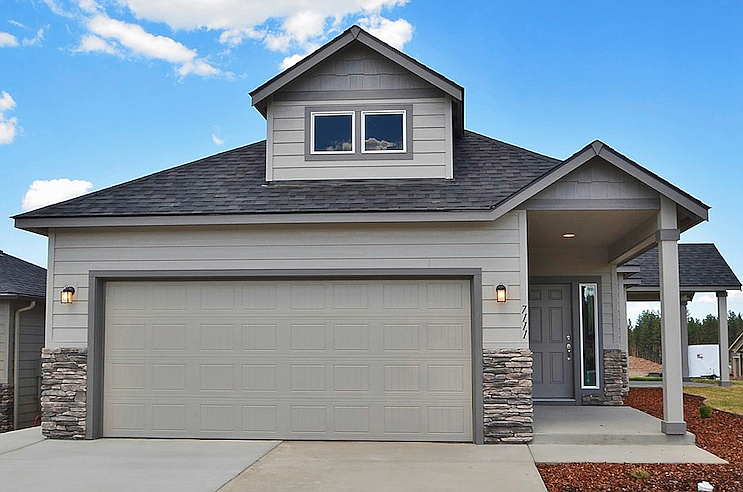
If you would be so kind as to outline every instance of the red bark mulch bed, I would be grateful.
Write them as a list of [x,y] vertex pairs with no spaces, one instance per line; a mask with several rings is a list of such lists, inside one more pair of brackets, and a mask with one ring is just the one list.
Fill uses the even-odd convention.
[[[673,464],[632,464],[578,463],[537,466],[549,492],[581,492],[604,491],[608,492],[631,491],[696,491],[698,482],[705,480],[714,485],[716,492],[743,492],[743,416],[715,410],[711,418],[703,419],[699,416],[699,408],[703,403],[703,398],[684,394],[684,409],[689,431],[696,435],[698,446],[728,461],[730,465]],[[624,404],[630,406],[662,419],[662,388],[632,388]],[[648,478],[635,478],[638,469],[647,472]]]

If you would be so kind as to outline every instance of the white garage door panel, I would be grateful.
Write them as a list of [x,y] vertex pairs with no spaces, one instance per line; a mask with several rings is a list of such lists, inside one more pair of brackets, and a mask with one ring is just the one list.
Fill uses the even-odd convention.
[[320,281],[114,282],[107,284],[106,303],[104,396],[104,436],[234,438],[417,440],[472,440],[472,389],[469,282],[456,280],[380,281]]

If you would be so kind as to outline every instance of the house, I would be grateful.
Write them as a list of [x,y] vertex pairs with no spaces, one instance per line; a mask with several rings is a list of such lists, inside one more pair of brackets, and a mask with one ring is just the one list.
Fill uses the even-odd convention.
[[733,378],[738,380],[743,379],[743,333],[741,333],[731,345],[730,348],[730,357],[732,368]]
[[39,386],[41,375],[41,352],[44,342],[46,283],[46,270],[42,268],[12,256],[0,250],[0,432],[29,427],[35,424],[40,412]]
[[[627,383],[626,323],[620,318],[621,265],[656,245],[659,250],[660,299],[663,306],[680,306],[677,242],[681,233],[708,219],[708,206],[600,141],[593,141],[565,160],[552,158],[464,129],[464,88],[355,26],[252,92],[252,104],[266,119],[267,139],[15,217],[15,227],[48,236],[50,289],[44,357],[44,434],[61,438],[134,437],[517,442],[532,440],[533,404],[620,405]],[[666,404],[662,430],[670,435],[683,433],[680,309],[670,309],[663,319]],[[64,384],[73,375],[80,384]]]
[[[727,292],[731,290],[741,290],[741,283],[714,244],[708,243],[680,243],[678,249],[681,296],[680,300],[682,343],[682,374],[684,381],[690,381],[689,373],[688,326],[688,313],[687,304],[692,301],[697,292],[714,292],[717,298],[718,318],[721,322],[718,337],[720,367],[728,367],[729,363],[728,357],[733,353],[733,346],[728,352],[728,323]],[[627,301],[658,301],[660,289],[658,270],[659,252],[654,248],[621,266],[625,297],[620,306],[625,306]],[[722,386],[730,386],[729,372],[722,370],[720,381]]]

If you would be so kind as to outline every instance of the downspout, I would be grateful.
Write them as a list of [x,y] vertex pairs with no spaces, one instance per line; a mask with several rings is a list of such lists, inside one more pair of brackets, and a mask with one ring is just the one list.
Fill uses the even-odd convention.
[[20,315],[24,312],[32,310],[36,307],[37,301],[31,301],[28,306],[18,309],[15,314],[14,325],[14,349],[13,372],[13,425],[14,431],[18,429],[19,402],[20,364]]

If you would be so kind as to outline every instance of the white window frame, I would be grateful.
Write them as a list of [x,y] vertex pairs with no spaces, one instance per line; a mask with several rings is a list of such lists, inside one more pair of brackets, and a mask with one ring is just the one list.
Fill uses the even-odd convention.
[[[361,111],[361,152],[364,154],[402,154],[406,153],[408,144],[407,139],[407,110],[401,109],[403,110],[381,110]],[[366,150],[365,146],[366,136],[366,115],[382,115],[384,114],[398,114],[402,115],[402,127],[403,147],[402,149],[388,150]]]
[[[581,366],[580,377],[581,389],[600,389],[600,376],[599,339],[599,292],[597,283],[580,283],[578,287],[580,326],[579,324],[580,338],[580,368]],[[594,324],[595,322],[594,338],[595,354],[594,354],[596,365],[596,383],[592,386],[585,385],[585,382],[584,335],[583,299],[583,287],[594,287]]]
[[[310,129],[311,127],[310,153],[314,155],[341,155],[356,154],[356,123],[355,119],[356,115],[356,111],[319,111],[319,112],[310,112]],[[350,151],[319,151],[315,149],[315,116],[337,116],[339,115],[351,116],[351,127],[352,147]]]

